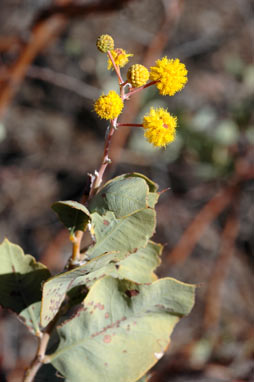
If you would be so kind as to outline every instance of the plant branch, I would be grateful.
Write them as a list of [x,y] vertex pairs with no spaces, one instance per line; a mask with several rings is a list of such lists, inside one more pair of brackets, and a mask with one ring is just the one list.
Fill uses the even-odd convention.
[[238,183],[234,184],[220,191],[211,199],[209,201],[194,218],[186,230],[183,234],[179,242],[176,246],[172,251],[168,253],[167,260],[171,265],[177,263],[183,263],[194,248],[196,244],[201,237],[204,231],[209,224],[230,204],[233,199],[238,188]]
[[227,219],[226,224],[223,231],[221,239],[221,248],[215,263],[214,269],[213,269],[206,294],[205,302],[205,309],[203,326],[205,331],[209,329],[214,329],[218,321],[220,315],[221,303],[221,290],[224,279],[225,280],[230,263],[230,261],[234,253],[234,244],[237,234],[239,226],[239,222],[235,210],[234,205]]
[[66,89],[75,93],[84,98],[88,99],[93,100],[99,96],[99,89],[93,86],[84,83],[78,79],[62,73],[59,73],[49,68],[42,68],[38,66],[30,66],[26,75],[27,77],[35,79],[39,79],[43,81],[47,82],[59,87]]
[[119,127],[123,126],[130,127],[143,127],[143,124],[126,123],[118,123],[117,126]]
[[80,260],[80,252],[81,242],[83,235],[83,231],[78,230],[73,234],[70,235],[70,239],[72,243],[72,255],[70,261],[70,268],[74,265],[78,263]]
[[101,165],[95,179],[94,180],[92,184],[89,196],[89,199],[93,196],[100,185],[101,184],[104,173],[108,165],[111,161],[109,157],[109,149],[112,137],[116,129],[115,127],[116,123],[116,120],[112,120],[110,124],[109,132],[108,133],[105,141],[104,150],[102,158]]
[[76,4],[56,5],[41,11],[33,24],[27,43],[23,45],[18,58],[8,70],[9,74],[8,81],[1,86],[0,95],[0,118],[3,117],[8,106],[18,89],[24,78],[28,70],[29,65],[31,64],[40,52],[53,42],[66,27],[71,18],[86,17],[91,14],[97,13],[98,14],[116,11],[132,0],[120,0],[102,1],[102,0],[92,4]]
[[23,380],[23,382],[31,382],[33,381],[36,374],[40,367],[43,365],[46,351],[47,347],[50,337],[50,335],[54,328],[57,322],[59,317],[62,313],[61,307],[57,314],[52,321],[48,324],[43,333],[39,339],[36,355],[30,366],[25,372]]
[[42,336],[39,340],[36,357],[34,359],[30,366],[26,371],[24,377],[23,382],[32,382],[37,372],[42,365],[43,363],[43,358],[44,358],[47,346],[50,336],[50,334],[46,332]]
[[117,65],[116,64],[112,55],[110,51],[107,52],[107,53],[111,61],[116,73],[118,78],[119,84],[120,85],[124,84],[124,82],[121,75],[119,66]]
[[136,88],[131,88],[129,92],[127,93],[126,93],[125,97],[128,98],[134,94],[140,92],[142,90],[155,84],[158,81],[152,81],[140,87]]

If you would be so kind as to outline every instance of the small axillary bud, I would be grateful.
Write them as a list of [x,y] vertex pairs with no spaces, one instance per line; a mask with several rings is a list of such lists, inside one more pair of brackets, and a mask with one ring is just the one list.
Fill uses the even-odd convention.
[[107,34],[103,34],[105,35],[102,35],[97,38],[96,45],[99,51],[103,52],[101,53],[106,53],[114,49],[114,42],[113,38],[109,35]]

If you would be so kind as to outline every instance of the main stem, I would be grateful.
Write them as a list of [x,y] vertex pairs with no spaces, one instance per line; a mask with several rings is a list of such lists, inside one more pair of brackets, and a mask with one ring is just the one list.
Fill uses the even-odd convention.
[[112,137],[115,131],[115,126],[116,120],[112,120],[110,124],[110,126],[108,134],[105,143],[104,147],[104,151],[100,168],[92,185],[89,195],[89,199],[93,196],[100,185],[101,184],[104,173],[108,165],[111,161],[108,154],[109,154],[109,149]]
[[50,332],[46,332],[42,334],[41,338],[39,338],[39,342],[37,351],[36,356],[33,361],[30,367],[26,371],[24,377],[23,382],[32,382],[37,372],[42,365],[46,350],[48,342],[50,337]]

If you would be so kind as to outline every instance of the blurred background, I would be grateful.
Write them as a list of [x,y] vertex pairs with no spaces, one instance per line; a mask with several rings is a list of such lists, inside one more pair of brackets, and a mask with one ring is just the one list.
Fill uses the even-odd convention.
[[[113,72],[107,71],[107,58],[96,49],[95,40],[101,34],[108,33],[114,37],[116,46],[135,54],[129,62],[152,66],[156,59],[166,55],[184,62],[189,72],[189,80],[184,90],[173,97],[161,97],[154,86],[129,100],[120,122],[141,122],[143,115],[151,106],[168,108],[169,112],[178,116],[177,140],[165,149],[155,149],[145,141],[142,130],[120,128],[115,135],[111,148],[112,164],[106,174],[107,178],[126,172],[137,171],[143,173],[159,184],[161,190],[170,189],[161,195],[157,208],[158,224],[154,239],[164,244],[162,263],[157,272],[159,276],[169,276],[198,285],[196,305],[192,313],[177,326],[167,353],[153,370],[152,382],[233,382],[254,381],[254,203],[254,119],[253,2],[249,0],[185,0],[70,1],[66,0],[1,0],[0,25],[0,242],[6,237],[45,264],[54,273],[62,270],[70,253],[68,233],[57,219],[50,207],[54,201],[68,199],[79,200],[86,185],[87,175],[98,167],[102,154],[106,122],[98,119],[93,110],[93,101],[103,92],[117,88],[117,79]],[[0,310],[0,381],[20,382],[24,371],[34,356],[36,341],[11,312]],[[124,77],[129,65],[122,72]]]

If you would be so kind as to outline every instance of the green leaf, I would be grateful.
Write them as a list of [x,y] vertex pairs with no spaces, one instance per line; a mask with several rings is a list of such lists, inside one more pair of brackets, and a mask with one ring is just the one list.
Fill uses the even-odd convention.
[[134,253],[128,255],[118,252],[107,253],[95,258],[83,265],[68,272],[63,273],[53,277],[44,283],[43,288],[43,292],[41,318],[41,324],[44,328],[50,322],[57,312],[61,305],[65,297],[67,292],[79,286],[84,285],[91,287],[95,281],[107,275],[121,279],[125,278],[138,283],[148,283],[154,281],[156,277],[153,272],[161,262],[159,256],[162,250],[162,246],[160,244],[149,242],[146,248],[141,249]]
[[52,320],[58,311],[68,291],[80,285],[91,284],[95,282],[98,279],[105,276],[106,272],[113,272],[116,263],[122,259],[125,255],[114,251],[112,252],[106,253],[93,259],[85,264],[70,271],[54,276],[44,283],[43,288],[43,293],[41,311],[41,324],[43,328]]
[[159,197],[159,193],[153,193],[149,192],[147,196],[147,201],[148,207],[153,208],[155,207],[155,205],[158,201]]
[[[107,253],[95,258],[83,265],[68,272],[63,273],[53,277],[44,283],[43,288],[43,292],[41,318],[41,325],[44,327],[52,320],[60,307],[67,293],[77,287],[84,285],[91,287],[95,281],[107,275],[121,279],[127,279],[139,283],[148,283],[154,281],[156,277],[153,272],[161,262],[159,256],[162,250],[162,245],[149,241],[147,247],[129,255],[118,252]],[[69,298],[72,298],[71,293]],[[77,300],[77,303],[81,302]]]
[[0,246],[0,303],[3,308],[9,309],[18,314],[19,317],[26,326],[34,333],[39,333],[40,304],[41,296],[42,295],[41,290],[42,283],[50,277],[50,273],[46,267],[40,263],[36,262],[34,258],[30,255],[25,255],[22,249],[17,245],[15,245],[5,239]]
[[140,173],[135,172],[131,173],[123,174],[113,179],[129,178],[130,177],[137,177],[145,180],[149,188],[149,191],[153,193],[153,192],[157,192],[158,188],[158,185],[150,179],[144,175]]
[[52,204],[52,208],[57,214],[59,218],[68,229],[74,231],[74,232],[78,230],[85,231],[88,223],[90,219],[90,213],[86,207],[82,204],[74,201],[59,201]]
[[148,208],[146,208],[120,219],[117,219],[113,213],[109,211],[102,218],[98,213],[94,213],[91,215],[92,231],[95,235],[96,240],[96,244],[87,251],[88,258],[93,258],[103,253],[115,250],[126,253],[131,253],[141,247],[145,247],[155,228],[155,210]]
[[155,280],[157,278],[153,272],[159,266],[160,262],[160,257],[162,250],[162,245],[149,241],[146,247],[140,249],[136,252],[129,255],[125,258],[117,263],[109,273],[106,269],[106,274],[121,279],[127,279],[134,282],[139,283],[149,283]]
[[109,382],[113,381],[124,382],[134,382],[140,378],[162,357],[169,343],[169,338],[175,325],[181,317],[189,313],[193,306],[194,300],[194,286],[182,283],[176,280],[169,278],[159,280],[149,285],[140,285],[123,280],[122,281],[109,277],[105,277],[94,284],[84,301],[83,309],[72,320],[62,324],[57,330],[60,341],[57,349],[51,354],[47,356],[47,361],[51,362],[58,371],[70,381],[81,382]]
[[96,212],[101,215],[103,215],[110,211],[114,212],[116,218],[120,218],[126,216],[146,207],[147,207],[147,197],[149,190],[147,183],[143,179],[135,177],[123,178],[119,179],[119,177],[106,183],[99,192],[99,193],[95,195],[89,204],[89,208],[91,212]]
[[[158,191],[158,185],[142,174],[133,172],[121,175],[107,182],[98,193],[92,199],[89,204],[89,209],[93,212],[98,212],[101,216],[108,210],[114,212],[117,217],[121,217],[129,214],[145,206],[153,208],[157,202],[159,197]],[[144,180],[146,184],[144,188]]]
[[154,230],[155,222],[155,211],[149,208],[146,208],[121,219],[116,219],[113,213],[109,212],[103,217],[94,212],[91,216],[92,220],[92,228],[94,229],[96,240],[96,244],[88,249],[86,255],[90,260],[86,264],[71,271],[63,273],[48,280],[43,287],[43,295],[41,313],[41,325],[44,327],[51,321],[59,309],[68,291],[78,285],[85,284],[90,285],[99,278],[114,272],[115,268],[115,263],[117,263],[129,254],[141,247],[145,247]]

